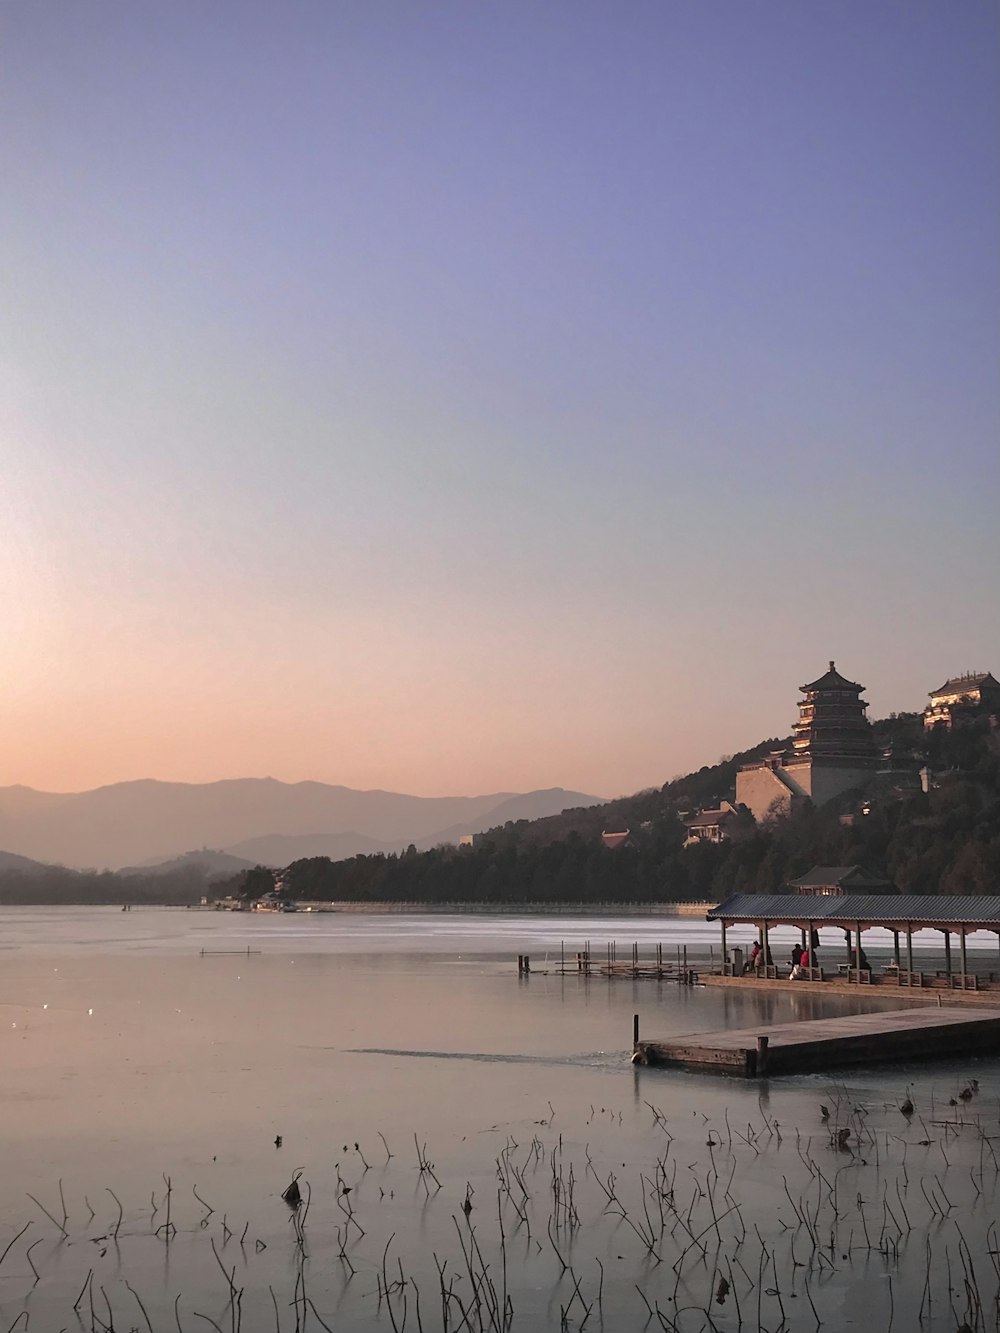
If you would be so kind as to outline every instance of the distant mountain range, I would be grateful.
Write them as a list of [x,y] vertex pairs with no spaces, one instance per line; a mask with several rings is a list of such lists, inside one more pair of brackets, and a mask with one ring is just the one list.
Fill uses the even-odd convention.
[[[418,797],[383,791],[362,791],[315,782],[288,784],[268,778],[190,784],[140,780],[69,794],[48,793],[21,786],[0,788],[0,846],[8,855],[11,869],[17,857],[80,868],[150,870],[154,864],[206,860],[209,848],[236,861],[282,866],[307,855],[341,859],[363,852],[401,850],[411,843],[423,849],[514,820],[542,818],[572,808],[599,804],[603,798],[557,788],[521,794],[499,793],[474,797]],[[220,874],[230,862],[216,862]]]

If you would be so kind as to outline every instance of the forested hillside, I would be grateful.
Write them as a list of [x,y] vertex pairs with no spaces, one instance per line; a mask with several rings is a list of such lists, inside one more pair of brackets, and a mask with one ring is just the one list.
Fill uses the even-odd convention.
[[[819,810],[807,806],[789,818],[760,826],[744,815],[726,843],[683,847],[686,831],[679,815],[732,797],[737,767],[783,744],[777,739],[638,795],[540,820],[510,822],[480,837],[473,848],[442,847],[426,852],[363,856],[336,863],[319,857],[294,862],[284,877],[285,895],[302,900],[522,903],[633,902],[722,899],[733,892],[774,892],[815,865],[861,864],[891,880],[901,891],[919,893],[991,893],[1000,890],[1000,744],[986,717],[956,731],[924,733],[919,715],[902,715],[874,724],[886,767],[867,793],[849,795]],[[612,850],[601,844],[601,831],[631,829],[629,842]],[[927,794],[915,787],[917,770],[926,762],[933,782]],[[228,887],[239,891],[245,882],[241,877]]]

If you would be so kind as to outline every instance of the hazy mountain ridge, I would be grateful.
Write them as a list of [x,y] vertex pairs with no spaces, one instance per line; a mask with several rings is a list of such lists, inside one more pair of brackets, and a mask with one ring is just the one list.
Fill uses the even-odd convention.
[[0,872],[11,870],[27,873],[31,873],[48,869],[44,863],[19,855],[5,851],[0,851]]
[[386,853],[398,850],[397,843],[363,837],[352,830],[339,833],[325,833],[296,835],[270,834],[250,839],[226,849],[232,856],[245,858],[255,865],[261,864],[279,868],[299,859],[321,856],[335,860],[361,854]]
[[[267,778],[226,780],[207,784],[171,783],[150,779],[114,784],[79,793],[46,793],[19,786],[0,789],[0,848],[42,862],[81,867],[147,866],[158,861],[171,861],[195,848],[216,848],[252,860],[241,845],[274,836],[290,839],[353,835],[359,840],[358,850],[371,843],[392,851],[413,842],[428,846],[446,839],[446,831],[476,832],[513,817],[505,810],[524,810],[516,817],[541,817],[570,806],[598,804],[600,798],[560,789],[520,794],[502,792],[470,797],[420,797],[376,790],[364,791],[310,781],[288,784]],[[348,849],[338,853],[346,857],[357,853]]]
[[136,876],[162,876],[186,871],[197,872],[206,880],[226,877],[254,867],[258,862],[222,851],[203,849],[198,851],[191,851],[165,861],[158,860],[139,866],[124,866],[115,873],[123,877]]

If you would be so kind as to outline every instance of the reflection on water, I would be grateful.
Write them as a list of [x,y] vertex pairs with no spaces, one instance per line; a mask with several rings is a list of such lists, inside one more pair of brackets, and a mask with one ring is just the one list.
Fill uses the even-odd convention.
[[[762,1250],[752,1227],[759,1226],[774,1269],[767,1290],[784,1290],[788,1327],[815,1328],[809,1294],[830,1328],[887,1315],[888,1278],[893,1277],[897,1327],[914,1326],[930,1236],[933,1264],[960,1266],[958,1217],[984,1294],[996,1286],[986,1238],[995,1200],[1000,1064],[995,1060],[782,1080],[765,1087],[690,1073],[633,1069],[627,1062],[634,1011],[648,1036],[817,1017],[874,1006],[874,1001],[821,999],[812,994],[739,992],[544,972],[545,954],[607,940],[707,944],[713,932],[704,922],[645,919],[310,916],[304,919],[174,911],[11,909],[0,912],[4,953],[0,977],[1,1109],[6,1154],[0,1205],[0,1252],[27,1221],[31,1226],[0,1267],[0,1312],[8,1327],[24,1308],[37,1328],[61,1328],[90,1267],[124,1320],[146,1327],[123,1282],[138,1290],[157,1327],[173,1327],[172,1302],[180,1292],[188,1328],[209,1327],[194,1310],[230,1329],[227,1293],[209,1243],[214,1238],[244,1289],[243,1330],[275,1328],[269,1286],[283,1295],[283,1328],[296,1326],[290,1303],[302,1259],[280,1194],[298,1167],[313,1191],[306,1270],[311,1300],[341,1327],[393,1327],[376,1294],[386,1240],[424,1295],[423,1327],[439,1294],[433,1253],[462,1262],[454,1218],[465,1225],[464,1201],[495,1261],[501,1181],[511,1294],[521,1327],[556,1327],[573,1290],[549,1239],[554,1180],[572,1188],[577,1220],[561,1214],[555,1241],[594,1303],[602,1263],[605,1325],[641,1326],[648,1316],[634,1287],[673,1316],[677,1256],[712,1215],[732,1208],[707,1252],[688,1254],[678,1295],[704,1309],[707,1285],[732,1272],[747,1327]],[[604,1194],[611,1173],[630,1219],[644,1228],[649,1208],[661,1264]],[[821,1225],[847,1257],[816,1258],[811,1236]],[[783,1179],[820,1209],[800,1219],[784,1191]],[[64,1239],[27,1194],[61,1219],[60,1181],[68,1215]],[[830,1147],[830,1123],[852,1130],[849,1153]],[[717,1328],[737,1328],[736,1308],[711,1306]],[[162,1241],[167,1176],[176,1238]],[[117,1215],[112,1189],[126,1209],[115,1246],[106,1239]],[[514,959],[531,952],[536,973],[518,979]],[[910,1122],[898,1110],[909,1084],[917,1110]],[[956,1328],[946,1296],[936,1294],[943,1327]],[[417,1144],[432,1163],[440,1189],[419,1168]],[[338,1252],[348,1226],[354,1278]],[[357,1210],[365,1236],[345,1219],[344,1198]],[[769,1328],[780,1322],[774,1296],[765,1296]],[[973,1076],[980,1086],[967,1103],[957,1096]],[[737,1209],[722,1190],[733,1168]],[[530,1204],[511,1181],[515,1167],[529,1190]],[[577,1299],[568,1326],[578,1327],[584,1312]]]

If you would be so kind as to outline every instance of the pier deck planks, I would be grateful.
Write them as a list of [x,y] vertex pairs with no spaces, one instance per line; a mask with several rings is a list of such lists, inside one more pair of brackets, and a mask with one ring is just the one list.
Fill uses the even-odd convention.
[[[837,1065],[879,1063],[896,1059],[919,1059],[970,1053],[985,1054],[1000,1051],[1000,1010],[904,1009],[782,1024],[763,1023],[754,1027],[684,1035],[666,1040],[639,1040],[633,1058],[639,1063],[681,1066],[740,1073],[748,1075],[804,1072]],[[766,1070],[758,1070],[758,1037],[767,1037]]]

